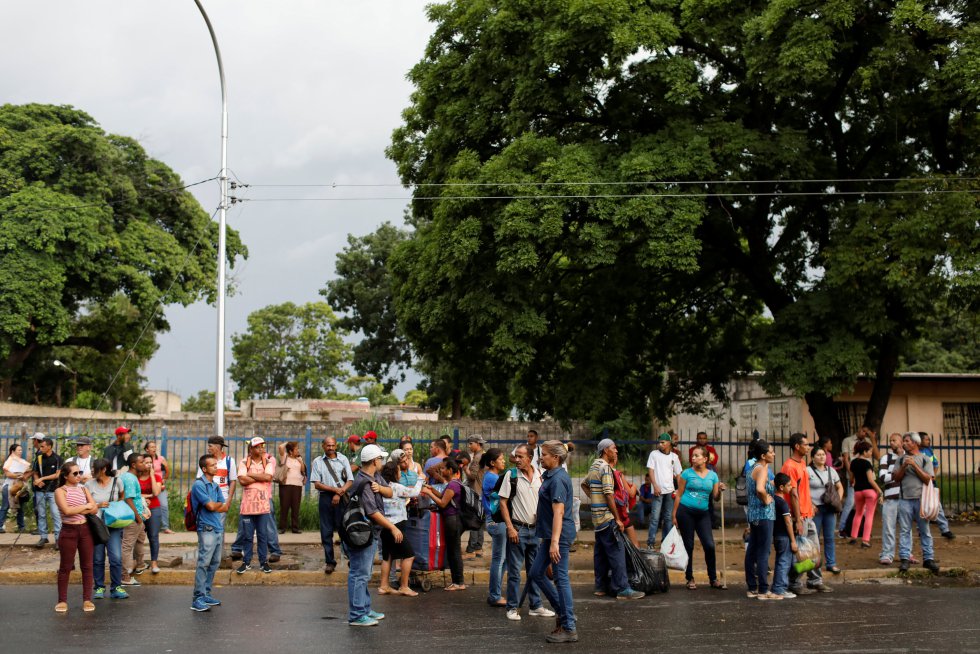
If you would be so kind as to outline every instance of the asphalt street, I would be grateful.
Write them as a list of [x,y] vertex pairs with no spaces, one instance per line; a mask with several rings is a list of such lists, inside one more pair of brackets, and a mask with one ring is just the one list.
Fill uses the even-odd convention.
[[495,652],[563,651],[672,652],[980,652],[980,589],[863,585],[838,586],[836,593],[775,602],[749,601],[737,587],[727,591],[672,589],[670,593],[634,602],[593,598],[586,587],[574,590],[581,642],[573,645],[548,645],[543,638],[553,627],[553,619],[525,617],[520,623],[506,620],[503,610],[487,608],[483,588],[454,594],[437,590],[412,598],[372,596],[375,608],[388,614],[379,627],[354,629],[346,624],[346,594],[343,588],[236,587],[218,588],[214,593],[224,604],[207,613],[190,612],[190,587],[137,587],[128,601],[98,600],[95,613],[82,613],[79,586],[71,586],[69,614],[54,614],[55,587],[9,586],[0,587],[0,610],[5,626],[1,641],[5,652],[111,651],[116,654],[259,652],[431,652],[436,651]]

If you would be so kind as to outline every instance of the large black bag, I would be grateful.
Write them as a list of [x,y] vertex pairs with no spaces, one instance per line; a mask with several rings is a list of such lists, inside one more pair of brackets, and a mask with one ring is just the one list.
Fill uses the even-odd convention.
[[481,499],[473,489],[466,485],[462,485],[462,494],[458,505],[460,520],[463,530],[479,530],[485,523],[485,514]]
[[644,592],[663,593],[669,592],[670,587],[670,582],[669,575],[666,563],[666,558],[661,552],[654,550],[646,549],[639,552],[646,562],[653,575],[653,588]]
[[[624,539],[627,574],[628,581],[631,588],[648,594],[666,592],[669,587],[665,563],[663,559],[663,555],[658,552],[642,552],[628,539]],[[655,562],[648,558],[647,554],[655,554],[660,557],[660,563],[662,567],[662,572],[659,576],[655,568]]]
[[341,539],[350,549],[359,550],[365,548],[373,541],[373,528],[371,522],[364,513],[361,501],[361,493],[372,492],[369,481],[365,481],[352,488],[352,495],[344,511],[340,533]]
[[100,515],[96,514],[87,514],[86,519],[93,541],[94,545],[104,545],[108,543],[110,538],[109,531]]

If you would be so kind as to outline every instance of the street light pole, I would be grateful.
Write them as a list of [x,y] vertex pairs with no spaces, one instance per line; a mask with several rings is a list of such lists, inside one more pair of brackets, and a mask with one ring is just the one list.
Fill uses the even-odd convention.
[[55,366],[63,368],[72,374],[73,392],[72,404],[74,405],[77,400],[77,372],[69,367],[65,364],[59,360],[54,360],[53,363]]
[[226,213],[228,201],[227,143],[228,137],[228,119],[226,81],[219,47],[213,27],[200,0],[194,0],[207,25],[216,55],[220,80],[222,108],[221,121],[221,165],[219,179],[221,198],[219,208],[219,228],[217,262],[218,271],[217,276],[217,344],[215,410],[215,436],[223,436],[224,430],[225,359],[225,350],[226,240]]

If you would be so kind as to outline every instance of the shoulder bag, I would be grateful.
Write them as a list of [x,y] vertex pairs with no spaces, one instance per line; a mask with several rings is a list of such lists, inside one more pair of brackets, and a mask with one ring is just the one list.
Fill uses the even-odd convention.
[[284,484],[286,480],[287,470],[286,462],[288,459],[288,454],[283,457],[283,461],[281,463],[277,461],[277,467],[273,476],[273,481],[279,484]]
[[[824,491],[821,496],[821,501],[823,505],[831,507],[838,514],[842,512],[842,500],[837,490],[836,485],[832,483],[832,473],[830,468],[828,468],[828,476]],[[821,477],[814,466],[810,465],[819,479]]]
[[[104,523],[107,527],[120,529],[128,526],[135,521],[135,514],[128,504],[123,500],[110,501],[108,508],[107,506],[103,511],[103,519]],[[117,479],[114,479],[113,488],[114,490]],[[114,491],[110,490],[110,498]]]

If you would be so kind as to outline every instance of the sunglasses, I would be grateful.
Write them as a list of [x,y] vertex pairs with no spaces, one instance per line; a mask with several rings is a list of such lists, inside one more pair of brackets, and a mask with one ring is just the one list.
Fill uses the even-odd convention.
[[70,476],[81,476],[84,474],[80,471],[74,471],[68,474],[70,474]]

